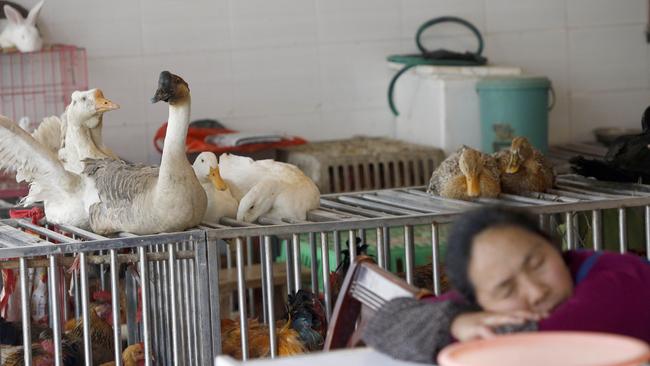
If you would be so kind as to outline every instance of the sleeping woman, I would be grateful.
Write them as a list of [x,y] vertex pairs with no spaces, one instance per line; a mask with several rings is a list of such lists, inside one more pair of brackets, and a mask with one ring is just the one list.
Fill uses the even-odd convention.
[[386,303],[369,322],[363,336],[365,343],[396,358],[418,362],[432,363],[440,350],[451,342],[493,337],[498,334],[526,331],[554,331],[563,330],[609,332],[638,338],[650,343],[650,263],[636,255],[578,250],[562,252],[549,235],[539,228],[535,220],[522,212],[496,207],[488,207],[465,213],[455,222],[449,238],[446,267],[454,291],[435,298],[422,299],[398,298]]

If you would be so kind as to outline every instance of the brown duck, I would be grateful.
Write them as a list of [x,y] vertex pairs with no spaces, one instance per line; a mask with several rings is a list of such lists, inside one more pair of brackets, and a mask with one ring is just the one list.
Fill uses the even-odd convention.
[[499,174],[499,169],[496,160],[489,155],[465,146],[464,146],[444,160],[433,173],[431,177],[427,192],[447,198],[469,200],[480,197],[496,197],[501,193]]
[[501,173],[501,188],[503,192],[508,193],[519,194],[532,191],[539,192],[544,192],[553,187],[555,176],[551,165],[540,151],[536,150],[525,137],[517,137],[512,140],[511,147],[507,150],[501,151],[494,154],[498,162]]

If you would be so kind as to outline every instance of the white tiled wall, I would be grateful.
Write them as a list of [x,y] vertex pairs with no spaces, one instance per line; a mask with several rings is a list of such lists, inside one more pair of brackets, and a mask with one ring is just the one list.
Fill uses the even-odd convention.
[[[558,98],[557,106],[551,114],[551,142],[591,138],[591,129],[604,125],[638,126],[641,113],[650,102],[650,47],[645,41],[643,33],[647,16],[647,0],[167,0],[115,0],[109,1],[67,0],[48,0],[42,14],[42,24],[50,40],[82,46],[88,49],[90,82],[122,105],[121,109],[108,115],[105,123],[107,142],[126,158],[136,161],[156,161],[158,157],[151,143],[153,133],[166,118],[166,107],[147,102],[154,90],[159,70],[168,69],[178,73],[188,80],[193,90],[193,118],[217,118],[233,128],[248,131],[283,131],[314,139],[338,138],[356,134],[392,136],[395,124],[386,104],[386,89],[391,73],[385,66],[385,57],[390,54],[416,51],[413,39],[416,28],[430,18],[445,15],[461,16],[473,22],[485,35],[486,53],[492,63],[520,66],[533,73],[546,75],[552,79]],[[475,48],[475,42],[460,26],[445,26],[434,29],[440,36],[426,40],[431,47]],[[24,0],[25,5],[32,5],[37,0]]]

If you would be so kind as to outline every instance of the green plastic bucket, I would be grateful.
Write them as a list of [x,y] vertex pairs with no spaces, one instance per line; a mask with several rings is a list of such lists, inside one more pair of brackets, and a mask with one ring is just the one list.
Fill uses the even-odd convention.
[[479,95],[482,143],[482,148],[484,152],[492,153],[509,147],[513,138],[517,136],[524,136],[538,149],[545,153],[548,149],[548,113],[552,106],[549,107],[549,90],[552,90],[550,81],[547,77],[515,76],[511,77],[492,77],[483,79],[478,82],[476,88]]

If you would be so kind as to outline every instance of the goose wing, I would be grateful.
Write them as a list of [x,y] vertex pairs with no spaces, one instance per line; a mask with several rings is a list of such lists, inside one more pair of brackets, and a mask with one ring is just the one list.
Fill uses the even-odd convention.
[[4,116],[0,116],[0,169],[20,171],[26,177],[30,183],[38,183],[41,189],[56,190],[69,190],[80,182],[79,176],[66,171],[54,153],[48,148],[41,144],[29,134],[22,129],[15,122]]
[[60,117],[55,116],[51,116],[43,119],[39,126],[32,134],[35,140],[55,153],[60,149],[63,138],[63,128],[64,124]]
[[124,201],[132,202],[137,197],[149,191],[155,187],[159,173],[159,167],[155,167],[139,164],[134,164],[115,159],[106,158],[102,159],[83,159],[85,166],[83,173],[93,179],[99,193],[99,197],[103,204],[114,203]]

